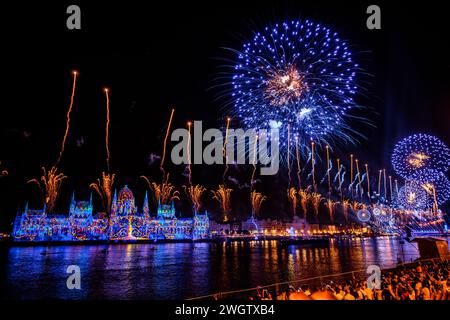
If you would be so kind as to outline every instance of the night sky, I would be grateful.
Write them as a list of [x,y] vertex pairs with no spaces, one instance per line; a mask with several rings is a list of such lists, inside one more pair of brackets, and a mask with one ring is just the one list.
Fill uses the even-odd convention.
[[[65,128],[65,117],[69,102],[73,70],[80,71],[70,130],[65,152],[59,167],[68,177],[62,187],[57,212],[67,212],[72,189],[80,200],[89,197],[89,184],[99,177],[106,168],[104,87],[110,87],[111,109],[110,143],[112,172],[117,173],[117,189],[126,184],[131,187],[140,207],[146,185],[138,176],[145,175],[156,181],[161,180],[157,164],[151,164],[150,155],[161,153],[166,124],[172,107],[176,109],[173,128],[185,127],[187,120],[204,120],[204,127],[222,127],[227,113],[221,100],[216,100],[219,68],[230,55],[223,47],[240,48],[243,41],[251,37],[253,31],[270,23],[286,19],[309,18],[320,21],[334,29],[350,42],[368,76],[364,79],[365,95],[358,98],[358,103],[367,106],[366,115],[377,128],[360,128],[369,138],[357,147],[342,147],[335,152],[342,158],[352,152],[375,170],[385,167],[391,171],[390,154],[396,140],[412,133],[421,131],[434,134],[450,145],[450,61],[450,43],[448,19],[444,5],[440,2],[415,5],[411,2],[395,1],[395,5],[378,1],[382,12],[382,30],[366,29],[366,9],[373,1],[348,2],[338,1],[229,1],[211,1],[205,4],[190,2],[138,5],[127,1],[123,3],[76,1],[53,5],[39,3],[30,5],[24,3],[2,6],[1,33],[3,58],[1,67],[3,80],[1,100],[0,152],[1,170],[8,170],[9,176],[0,178],[0,230],[8,230],[16,212],[28,200],[31,208],[40,208],[42,203],[37,188],[25,182],[41,175],[41,167],[50,168],[56,161]],[[282,170],[278,176],[264,177],[258,188],[274,199],[263,205],[262,216],[286,216],[285,192],[286,178]],[[214,188],[222,179],[222,166],[193,166],[193,182]],[[66,29],[66,7],[71,4],[81,5],[82,31]],[[248,189],[237,190],[233,205],[235,216],[247,212]],[[167,161],[172,181],[179,186],[187,182],[182,167],[171,167]],[[250,179],[251,168],[243,167],[231,174],[243,184]],[[186,217],[191,214],[184,199],[176,205]],[[208,195],[205,206],[214,213],[217,208]],[[94,196],[96,207],[100,202]]]

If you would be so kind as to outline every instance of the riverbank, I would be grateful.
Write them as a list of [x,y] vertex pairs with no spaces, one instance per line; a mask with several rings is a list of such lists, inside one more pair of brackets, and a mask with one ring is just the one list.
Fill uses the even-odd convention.
[[[246,236],[231,236],[229,237],[223,236],[209,238],[192,240],[193,239],[160,239],[156,240],[142,239],[105,240],[92,240],[70,241],[15,241],[10,238],[4,239],[0,241],[0,245],[5,246],[16,246],[20,247],[37,246],[81,246],[85,245],[136,244],[181,243],[192,243],[211,242],[219,243],[259,241],[278,241],[283,245],[324,245],[328,244],[329,240],[337,237],[316,236],[304,237],[267,236],[262,237]],[[345,239],[349,237],[341,237]]]

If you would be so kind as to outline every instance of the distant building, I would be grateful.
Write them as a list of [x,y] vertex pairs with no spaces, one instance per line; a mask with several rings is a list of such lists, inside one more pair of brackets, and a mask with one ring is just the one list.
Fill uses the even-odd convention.
[[201,214],[195,214],[193,218],[177,218],[173,202],[169,205],[158,204],[156,217],[151,217],[146,193],[143,207],[141,212],[138,211],[132,191],[126,185],[119,193],[115,192],[112,201],[108,227],[108,218],[101,214],[93,215],[92,195],[89,201],[75,201],[75,196],[72,197],[68,215],[47,215],[45,205],[43,210],[29,210],[27,205],[22,213],[17,215],[13,228],[13,237],[15,241],[72,241],[95,240],[129,240],[190,239],[194,240],[208,238],[210,234],[209,227],[209,219],[207,213]]

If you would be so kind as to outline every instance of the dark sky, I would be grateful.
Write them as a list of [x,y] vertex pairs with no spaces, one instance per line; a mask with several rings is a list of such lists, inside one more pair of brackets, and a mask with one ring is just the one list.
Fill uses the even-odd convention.
[[[340,149],[341,154],[355,153],[372,168],[389,167],[389,154],[399,138],[418,131],[434,133],[449,145],[450,139],[449,113],[450,107],[450,39],[445,7],[440,2],[417,5],[410,1],[378,2],[382,11],[382,30],[368,30],[365,25],[367,17],[366,8],[372,1],[229,1],[191,2],[178,3],[169,1],[158,4],[146,1],[146,6],[127,1],[113,4],[109,2],[75,1],[53,5],[38,3],[30,5],[23,2],[3,7],[1,22],[3,91],[1,97],[0,155],[1,169],[7,169],[10,176],[0,178],[0,230],[7,228],[16,211],[28,200],[32,208],[40,206],[36,188],[26,184],[26,180],[41,175],[41,166],[50,167],[56,161],[65,125],[65,116],[69,101],[73,68],[80,72],[68,141],[60,168],[69,177],[63,186],[58,206],[62,212],[67,210],[69,196],[74,189],[80,198],[87,198],[90,192],[88,187],[106,168],[104,139],[105,129],[105,103],[102,88],[106,86],[111,90],[111,122],[110,135],[112,171],[118,174],[117,188],[128,182],[141,204],[145,185],[138,177],[144,174],[160,180],[158,169],[149,165],[149,154],[161,154],[165,126],[172,107],[176,108],[174,127],[184,126],[187,120],[203,120],[205,127],[223,126],[222,102],[215,100],[214,79],[228,54],[222,47],[240,48],[242,41],[251,37],[253,30],[283,19],[309,18],[320,21],[335,29],[353,45],[353,51],[360,52],[361,64],[370,76],[365,79],[366,95],[358,101],[372,110],[366,113],[377,129],[363,129],[369,138],[357,148]],[[222,167],[195,166],[193,181],[212,187],[221,181]],[[260,188],[274,198],[283,196],[285,180],[282,173],[277,177],[264,178]],[[66,6],[79,3],[82,13],[82,31],[66,30]],[[282,215],[285,210],[278,200],[263,209],[266,215]],[[169,168],[177,186],[185,183],[181,168]],[[244,183],[249,177],[249,170],[232,173]],[[242,206],[238,200],[234,209],[241,212]]]

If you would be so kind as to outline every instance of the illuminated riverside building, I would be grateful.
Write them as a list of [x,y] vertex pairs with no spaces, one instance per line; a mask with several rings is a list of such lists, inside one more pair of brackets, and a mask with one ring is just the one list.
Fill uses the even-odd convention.
[[156,217],[151,216],[146,193],[142,210],[138,211],[132,191],[126,185],[119,193],[115,192],[111,207],[108,228],[108,219],[103,213],[93,214],[92,195],[89,201],[75,201],[75,196],[72,197],[68,215],[57,215],[47,214],[45,206],[43,210],[29,210],[27,205],[22,213],[16,216],[13,229],[13,237],[15,241],[63,241],[104,240],[195,240],[209,238],[209,219],[207,213],[201,214],[195,214],[193,218],[177,218],[173,202],[169,205],[158,204]]

